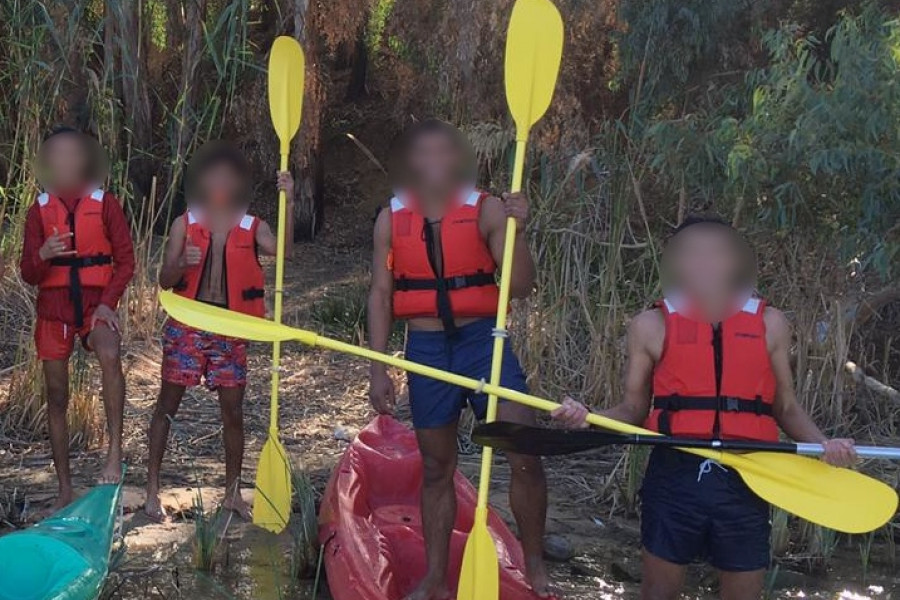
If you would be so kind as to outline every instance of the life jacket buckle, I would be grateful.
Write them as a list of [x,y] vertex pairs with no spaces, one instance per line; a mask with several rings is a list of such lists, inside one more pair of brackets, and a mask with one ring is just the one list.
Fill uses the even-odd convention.
[[468,280],[466,276],[453,276],[449,281],[449,289],[453,290],[465,288],[468,284]]
[[729,396],[724,398],[724,410],[728,412],[740,412],[740,403],[738,398]]

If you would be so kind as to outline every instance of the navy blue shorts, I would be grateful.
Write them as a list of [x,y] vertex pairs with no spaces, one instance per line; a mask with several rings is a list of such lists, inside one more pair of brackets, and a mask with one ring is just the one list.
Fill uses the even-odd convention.
[[[475,379],[489,381],[494,339],[492,335],[494,324],[493,319],[481,319],[458,329],[454,336],[449,337],[442,331],[409,331],[405,355],[408,360]],[[438,428],[456,422],[466,405],[470,404],[479,420],[485,417],[487,406],[487,395],[433,379],[410,373],[408,379],[411,411],[414,425],[416,429]],[[521,392],[527,392],[526,378],[519,363],[510,346],[510,340],[505,341],[500,385]]]
[[657,557],[676,564],[685,565],[695,561],[705,561],[721,571],[744,572],[768,568],[770,558],[770,506],[750,490],[735,471],[690,454],[667,448],[655,448],[651,455],[641,491],[642,504],[641,519],[642,544],[646,550]]

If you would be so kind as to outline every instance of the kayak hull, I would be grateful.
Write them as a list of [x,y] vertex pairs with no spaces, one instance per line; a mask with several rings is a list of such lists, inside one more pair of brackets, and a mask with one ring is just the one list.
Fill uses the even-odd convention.
[[0,537],[0,600],[95,600],[99,595],[108,572],[109,560],[121,485],[99,485],[65,508],[30,528]]
[[[422,462],[414,433],[391,417],[379,416],[363,429],[347,450],[334,471],[324,494],[320,512],[320,542],[325,544],[324,561],[333,600],[399,600],[412,591],[425,574],[426,566],[419,504],[422,476]],[[491,510],[488,525],[496,544],[500,561],[500,600],[535,600],[539,597],[531,591],[524,574],[524,560],[519,542],[501,519]],[[454,480],[458,504],[457,516],[451,539],[450,558],[451,587],[455,590],[468,533],[471,529],[477,494],[470,482],[458,471]]]

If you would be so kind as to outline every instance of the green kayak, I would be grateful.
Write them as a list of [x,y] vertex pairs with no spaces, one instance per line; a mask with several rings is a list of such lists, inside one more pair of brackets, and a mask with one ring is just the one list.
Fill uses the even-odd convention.
[[0,537],[0,600],[96,600],[108,573],[109,561],[122,484],[109,484],[96,487],[74,502],[31,528]]

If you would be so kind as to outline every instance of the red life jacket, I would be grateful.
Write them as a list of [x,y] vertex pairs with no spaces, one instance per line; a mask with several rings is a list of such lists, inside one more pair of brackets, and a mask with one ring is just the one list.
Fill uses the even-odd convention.
[[[427,225],[425,217],[418,211],[413,201],[396,197],[391,200],[391,250],[388,267],[394,271],[393,313],[396,318],[438,317],[442,319],[446,331],[452,334],[454,317],[491,317],[496,315],[499,293],[495,277],[496,264],[488,246],[479,229],[480,202],[489,195],[475,190],[461,196],[440,222],[440,240],[429,241],[433,234],[433,228]],[[437,274],[435,267],[434,247],[440,243],[443,273]]]
[[76,252],[75,256],[64,256],[51,259],[49,269],[39,285],[40,288],[69,288],[77,327],[83,326],[83,308],[82,287],[106,288],[113,275],[112,256],[112,246],[105,228],[103,205],[105,194],[102,189],[96,189],[87,196],[77,199],[74,210],[70,212],[62,200],[45,192],[40,194],[37,198],[45,239],[57,233],[61,235],[73,232],[73,236],[68,239]]
[[693,320],[679,313],[670,301],[665,300],[658,305],[664,315],[666,331],[663,352],[653,374],[653,406],[645,427],[667,435],[705,439],[730,439],[764,441],[777,441],[779,436],[777,424],[773,416],[776,383],[767,347],[764,317],[765,301],[751,297],[740,311],[716,326]]
[[[225,245],[223,266],[227,292],[227,309],[258,317],[265,317],[264,286],[264,273],[258,259],[256,240],[256,235],[260,221],[253,216],[245,215],[236,226],[229,231]],[[188,211],[185,215],[188,239],[201,250],[202,259],[199,265],[186,269],[181,282],[176,287],[174,291],[178,294],[192,299],[196,299],[211,243],[211,235],[209,230],[203,226],[192,212]]]

